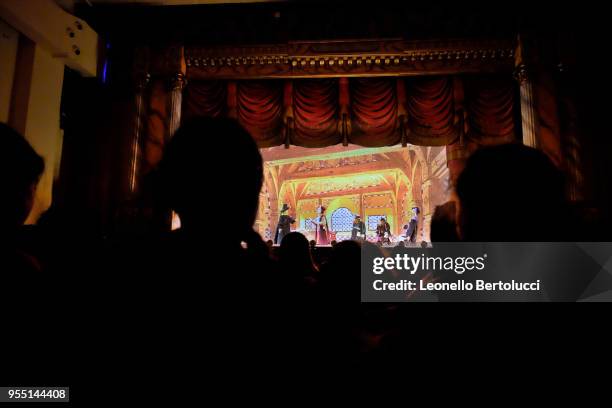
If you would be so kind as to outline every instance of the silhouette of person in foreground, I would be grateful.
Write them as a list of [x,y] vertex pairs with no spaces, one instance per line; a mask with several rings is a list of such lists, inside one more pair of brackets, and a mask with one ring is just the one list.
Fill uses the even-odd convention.
[[71,339],[67,332],[71,326],[64,311],[56,305],[64,300],[63,294],[58,292],[56,276],[48,273],[34,254],[35,228],[24,224],[32,209],[37,186],[44,169],[44,161],[20,134],[5,124],[0,123],[0,184],[3,192],[0,201],[0,232],[1,236],[0,257],[0,307],[5,315],[12,319],[11,330],[3,335],[2,346],[11,351],[5,354],[2,364],[4,372],[11,374],[11,381],[22,383],[34,383],[44,381],[64,382],[67,378],[63,368],[70,364],[67,356]]
[[456,215],[456,207],[455,202],[451,201],[436,207],[432,217],[430,232],[431,242],[456,242],[460,240],[457,234]]
[[[231,247],[240,253],[240,242],[259,243],[254,241],[256,234],[253,229],[263,177],[262,159],[256,144],[249,134],[235,121],[228,119],[196,118],[184,123],[178,130],[168,145],[159,167],[160,188],[163,203],[180,215],[181,227],[176,233],[202,242],[205,231],[214,230],[215,240],[227,247]],[[231,157],[226,165],[232,166],[236,171],[233,177],[216,177],[220,164],[208,156],[212,153],[228,149],[228,140],[231,144]],[[210,215],[220,213],[227,215],[221,220],[213,220]],[[211,195],[220,198],[221,208],[217,207],[217,200],[211,200]]]
[[21,135],[6,124],[0,123],[0,141],[2,156],[0,163],[0,182],[2,186],[2,199],[0,199],[0,227],[5,255],[3,261],[3,278],[29,272],[33,273],[40,272],[41,267],[38,261],[28,250],[28,242],[23,226],[32,209],[37,186],[44,169],[44,161]]
[[305,236],[298,232],[289,232],[283,239],[279,248],[278,257],[282,272],[300,280],[302,284],[309,286],[313,285],[318,270],[312,258],[309,242]]
[[[459,176],[456,187],[458,202],[457,220],[460,240],[470,242],[558,242],[575,241],[578,227],[565,198],[564,177],[548,157],[541,151],[520,144],[508,144],[481,148],[469,158],[463,171]],[[496,255],[487,261],[489,266],[483,271],[463,275],[451,274],[445,278],[454,280],[461,279],[514,280],[518,282],[541,281],[541,290],[520,293],[520,298],[514,293],[508,291],[470,292],[470,296],[459,296],[458,300],[546,300],[574,301],[582,295],[599,269],[589,268],[588,262],[577,269],[577,261],[584,258],[581,249],[571,246],[563,246],[506,244],[503,251],[497,251]],[[454,300],[452,292],[443,292],[441,296]],[[544,255],[535,258],[536,253]]]
[[324,338],[324,344],[318,339],[319,352],[323,355],[331,354],[335,357],[352,359],[357,356],[358,342],[357,334],[359,330],[361,305],[360,300],[361,245],[369,245],[369,243],[346,240],[336,244],[332,249],[328,260],[321,266],[318,293],[318,301],[314,304],[311,313],[314,321],[312,333]]
[[564,176],[543,152],[520,144],[507,144],[481,148],[469,158],[464,169],[458,178],[456,189],[459,200],[458,229],[463,241],[499,241],[504,242],[557,241],[572,240],[573,227],[564,192]]
[[[134,263],[136,272],[131,274],[129,288],[122,289],[127,311],[122,313],[123,325],[120,329],[130,333],[125,346],[136,365],[135,369],[146,375],[167,375],[174,372],[183,372],[183,362],[192,361],[201,363],[213,353],[227,365],[236,360],[248,361],[269,356],[276,344],[271,338],[280,339],[279,313],[289,309],[288,305],[278,307],[285,292],[291,293],[290,286],[278,291],[277,266],[270,260],[267,245],[253,229],[263,177],[262,159],[255,141],[236,121],[229,119],[195,118],[183,122],[167,146],[157,174],[159,199],[165,209],[175,211],[181,219],[181,228],[144,243]],[[211,156],[223,151],[227,162],[220,163]],[[219,177],[220,167],[228,171]],[[127,318],[132,314],[138,317],[133,320]],[[154,350],[155,360],[149,357]]]
[[[162,274],[177,270],[172,280],[182,287],[189,281],[198,277],[205,277],[207,284],[193,289],[208,298],[244,303],[256,299],[265,299],[264,293],[256,292],[269,290],[275,282],[272,273],[276,266],[270,261],[268,246],[253,229],[263,180],[263,166],[258,147],[248,132],[232,119],[194,118],[182,124],[169,143],[159,167],[159,193],[162,205],[175,211],[181,219],[181,228],[170,233],[161,242],[160,250],[162,259],[156,267],[163,266]],[[228,149],[227,141],[231,141],[231,161],[224,165],[234,173],[217,177],[220,164],[209,157],[211,153]],[[178,283],[177,277],[188,280]]]

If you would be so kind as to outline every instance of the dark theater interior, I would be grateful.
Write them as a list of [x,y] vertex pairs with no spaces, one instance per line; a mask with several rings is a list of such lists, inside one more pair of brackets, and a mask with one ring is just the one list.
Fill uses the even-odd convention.
[[[415,348],[415,316],[427,321],[427,309],[406,303],[362,301],[358,286],[367,250],[382,257],[445,243],[607,243],[611,242],[612,94],[609,60],[610,24],[602,6],[585,2],[299,1],[233,0],[0,0],[0,206],[2,307],[16,327],[6,329],[5,350],[16,350],[5,359],[1,385],[71,386],[71,401],[91,402],[108,398],[95,394],[98,381],[152,385],[191,365],[205,365],[211,355],[227,359],[223,367],[255,373],[262,364],[284,370],[342,361],[349,366],[376,364],[385,356]],[[527,299],[540,301],[612,300],[612,272],[589,276],[585,269],[581,276],[555,275],[555,288]],[[446,276],[423,272],[420,282],[444,284]],[[504,296],[471,300],[508,301]],[[423,300],[410,291],[404,300]],[[440,295],[436,300],[463,300]]]

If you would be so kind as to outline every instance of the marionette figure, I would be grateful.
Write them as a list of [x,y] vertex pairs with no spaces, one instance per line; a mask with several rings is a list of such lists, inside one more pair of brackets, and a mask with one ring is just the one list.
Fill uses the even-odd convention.
[[417,207],[413,207],[412,210],[413,215],[408,224],[403,228],[406,230],[405,237],[406,241],[412,243],[416,242],[418,227],[418,216],[421,210]]
[[364,240],[365,238],[365,225],[363,221],[361,219],[359,215],[356,215],[354,219],[351,234],[351,240]]
[[285,236],[291,232],[291,227],[290,229],[291,224],[295,223],[295,219],[285,213],[291,208],[285,203],[280,211],[281,214],[277,225],[275,237],[274,242],[276,244],[280,244]]
[[386,221],[384,217],[382,217],[379,221],[376,231],[377,235],[377,242],[380,244],[389,244],[391,235],[390,230],[390,224]]
[[326,208],[320,205],[317,209],[318,216],[310,221],[316,226],[315,235],[316,245],[329,245],[328,230],[328,225],[325,213]]

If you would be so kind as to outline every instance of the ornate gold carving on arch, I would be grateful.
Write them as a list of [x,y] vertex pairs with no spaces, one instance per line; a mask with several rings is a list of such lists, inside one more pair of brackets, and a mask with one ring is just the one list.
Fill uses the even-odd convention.
[[226,47],[185,46],[185,62],[188,78],[199,79],[245,79],[374,76],[444,75],[462,73],[513,71],[514,63],[515,40],[451,40],[421,41],[396,39],[384,40],[355,40],[304,42],[291,42],[284,44]]

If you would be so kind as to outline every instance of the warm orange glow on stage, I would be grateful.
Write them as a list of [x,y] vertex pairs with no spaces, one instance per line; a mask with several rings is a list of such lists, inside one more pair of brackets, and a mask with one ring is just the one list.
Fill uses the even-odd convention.
[[304,233],[311,240],[314,236],[314,227],[309,221],[316,216],[316,208],[321,205],[325,207],[332,239],[340,240],[349,239],[354,215],[360,215],[365,223],[367,239],[375,240],[376,222],[384,216],[391,226],[391,231],[396,240],[403,232],[403,227],[410,220],[412,207],[419,207],[422,211],[418,240],[429,240],[429,220],[436,205],[446,202],[448,198],[448,170],[446,164],[446,153],[443,147],[398,146],[379,148],[365,148],[354,145],[322,148],[278,147],[263,149],[265,182],[260,197],[260,206],[255,227],[264,239],[273,239],[280,209],[285,202],[290,206],[289,215],[297,220],[291,229]]

